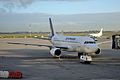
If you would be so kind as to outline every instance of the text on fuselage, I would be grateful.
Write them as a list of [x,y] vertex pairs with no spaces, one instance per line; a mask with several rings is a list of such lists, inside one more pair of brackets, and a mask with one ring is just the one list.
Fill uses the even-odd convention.
[[76,38],[67,37],[65,40],[76,40]]

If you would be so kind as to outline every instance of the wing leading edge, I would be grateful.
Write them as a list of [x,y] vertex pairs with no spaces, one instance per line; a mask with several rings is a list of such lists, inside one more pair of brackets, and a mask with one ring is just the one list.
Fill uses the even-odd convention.
[[28,46],[26,45],[37,46],[42,47],[43,46],[51,48],[53,46],[48,45],[44,45],[36,44],[31,44],[23,43],[19,43],[7,42],[9,44],[16,44],[20,45],[24,45]]
[[22,43],[18,43],[10,42],[6,42],[9,44],[14,44],[19,45],[23,45],[28,46],[26,45],[34,46],[43,47],[41,46],[47,47],[51,48],[50,49],[55,47],[56,48],[64,49],[68,49],[68,47],[64,47],[54,46],[48,45],[36,44],[32,44]]

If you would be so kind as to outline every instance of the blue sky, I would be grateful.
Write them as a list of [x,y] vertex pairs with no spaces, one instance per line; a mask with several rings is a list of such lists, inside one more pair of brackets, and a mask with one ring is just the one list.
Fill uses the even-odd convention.
[[[35,0],[32,0],[31,4],[27,4],[26,2],[27,6],[28,7],[16,7],[12,9],[13,12],[20,13],[40,13],[55,14],[72,14],[87,13],[98,13],[113,12],[120,12],[120,0],[71,0],[73,1],[69,0],[62,0],[64,1],[56,0],[47,0],[49,1],[41,0],[43,1],[37,0],[39,1]],[[17,2],[13,4],[18,4]]]

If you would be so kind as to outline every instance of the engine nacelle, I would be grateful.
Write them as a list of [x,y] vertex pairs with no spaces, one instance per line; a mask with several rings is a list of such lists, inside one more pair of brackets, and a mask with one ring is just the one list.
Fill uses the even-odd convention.
[[95,54],[99,54],[101,51],[99,48],[98,49],[95,53]]
[[51,56],[59,57],[61,54],[61,50],[58,48],[52,48],[50,51],[50,53],[53,55]]

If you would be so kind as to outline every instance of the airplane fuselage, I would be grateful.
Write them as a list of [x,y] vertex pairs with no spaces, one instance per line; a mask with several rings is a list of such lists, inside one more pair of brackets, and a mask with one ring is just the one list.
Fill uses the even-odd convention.
[[[77,52],[91,54],[89,53],[94,53],[99,49],[97,45],[93,39],[89,37],[85,36],[87,37],[83,36],[78,36],[80,37],[76,36],[68,36],[56,35],[52,37],[51,42],[54,46],[55,47],[57,48],[58,46],[58,48],[61,47],[64,49],[61,50],[68,51]],[[65,50],[64,48],[65,46],[66,48]]]
[[102,35],[102,33],[99,33],[95,34],[90,34],[90,36],[97,38],[97,37],[101,37]]

